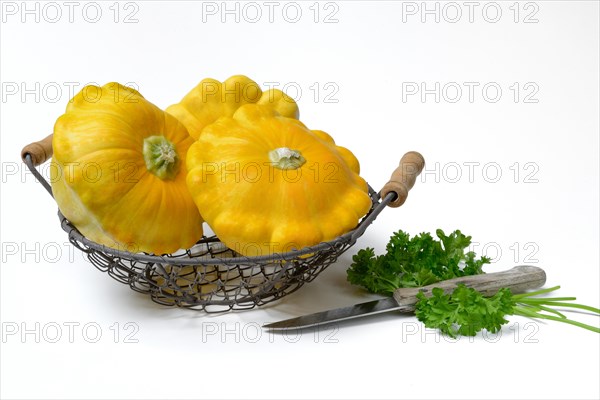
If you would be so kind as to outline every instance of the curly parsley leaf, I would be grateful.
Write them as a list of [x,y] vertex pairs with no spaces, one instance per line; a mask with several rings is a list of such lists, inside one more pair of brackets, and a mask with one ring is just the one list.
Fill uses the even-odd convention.
[[471,243],[471,237],[463,234],[458,230],[447,235],[439,228],[436,232],[437,240],[428,233],[423,233],[411,238],[408,233],[401,231],[395,232],[390,239],[386,247],[386,254],[376,256],[372,248],[367,248],[359,251],[353,258],[353,262],[347,273],[347,278],[350,283],[362,286],[371,292],[383,294],[391,294],[395,289],[403,287],[418,287],[457,277],[479,274],[483,273],[482,267],[491,261],[486,257],[477,258],[475,253],[465,251]]
[[446,295],[442,289],[436,287],[432,291],[432,296],[428,298],[422,293],[417,294],[418,301],[415,312],[416,317],[429,328],[436,328],[453,338],[458,335],[467,336],[474,336],[480,331],[485,329],[492,333],[499,331],[504,324],[508,322],[504,317],[514,313],[513,309],[515,304],[510,290],[506,288],[501,289],[493,297],[484,297],[480,292],[460,284],[451,294]]
[[492,333],[498,332],[507,321],[504,316],[511,315],[518,315],[531,318],[552,320],[569,324],[598,333],[600,333],[600,328],[569,319],[564,315],[552,307],[570,308],[584,310],[591,314],[600,315],[600,309],[584,305],[573,303],[576,297],[559,297],[551,298],[539,296],[559,289],[559,286],[527,293],[513,295],[509,288],[502,288],[494,296],[486,297],[476,290],[459,284],[451,294],[445,294],[441,288],[434,288],[430,297],[426,297],[422,292],[417,295],[418,300],[415,311],[415,315],[426,327],[436,329],[452,337],[463,336],[474,336],[480,331],[484,329]]

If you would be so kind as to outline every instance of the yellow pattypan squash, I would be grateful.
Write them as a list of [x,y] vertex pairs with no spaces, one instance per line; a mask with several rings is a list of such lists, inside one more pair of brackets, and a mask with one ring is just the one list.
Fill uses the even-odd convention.
[[264,92],[263,92],[257,104],[270,108],[285,117],[297,119],[299,118],[299,109],[296,102],[289,96],[280,90],[276,89],[270,89]]
[[354,228],[371,207],[367,184],[358,174],[358,162],[350,151],[336,145],[331,137],[323,132],[310,130],[298,120],[282,116],[271,107],[252,104],[243,106],[230,118],[221,118],[205,128],[197,141],[190,147],[187,158],[188,173],[187,180],[189,190],[203,217],[221,240],[230,248],[246,256],[262,255],[290,251],[333,239]]
[[135,90],[113,82],[102,87],[87,86],[70,101],[65,114],[58,118],[54,128],[51,176],[53,194],[61,211],[87,238],[104,245],[130,251],[162,254],[193,246],[202,236],[202,219],[186,186],[186,169],[185,160],[188,149],[194,141],[179,121],[149,102]]
[[258,84],[246,76],[237,75],[229,78],[223,82],[208,78],[203,80],[184,97],[179,103],[170,106],[165,110],[174,116],[184,124],[193,138],[198,139],[204,127],[212,123],[221,117],[231,117],[238,108],[246,104],[258,103],[272,108],[282,115],[292,118],[298,118],[299,112],[296,102],[290,97],[277,89],[273,89],[263,92]]

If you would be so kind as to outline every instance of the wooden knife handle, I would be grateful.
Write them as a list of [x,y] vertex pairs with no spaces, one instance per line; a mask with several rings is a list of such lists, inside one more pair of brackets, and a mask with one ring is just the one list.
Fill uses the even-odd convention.
[[500,288],[509,288],[514,293],[520,293],[543,286],[546,281],[546,275],[544,270],[538,267],[522,265],[524,266],[517,266],[509,270],[500,272],[454,278],[419,288],[401,288],[394,291],[393,296],[400,306],[404,306],[403,311],[414,311],[418,293],[423,292],[425,296],[430,297],[432,294],[432,289],[437,287],[443,289],[446,294],[451,293],[460,283],[477,290],[486,296],[493,296]]

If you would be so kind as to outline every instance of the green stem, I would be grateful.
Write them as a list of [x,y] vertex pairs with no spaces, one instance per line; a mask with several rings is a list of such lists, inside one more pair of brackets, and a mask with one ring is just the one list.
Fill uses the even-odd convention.
[[555,286],[553,287],[536,291],[513,295],[513,298],[516,299],[524,298],[543,294],[552,292],[557,290],[561,287],[559,286]]
[[282,147],[276,149],[269,152],[269,158],[273,166],[279,169],[285,170],[292,169],[296,169],[302,166],[306,161],[306,160],[299,151],[290,149],[286,147]]
[[[559,307],[566,307],[582,309],[596,314],[600,314],[600,309],[593,307],[575,303],[557,302],[554,301],[544,302],[545,305]],[[521,303],[528,304],[527,302],[519,302]],[[537,306],[537,301],[536,304]]]
[[545,298],[526,298],[522,301],[533,302],[539,302],[544,303],[548,301],[572,301],[576,300],[576,297],[561,297],[547,298],[543,297]]
[[576,321],[571,320],[567,318],[562,318],[528,311],[521,307],[514,307],[514,315],[519,315],[532,318],[546,319],[565,323],[580,327],[600,334],[600,328],[589,325]]
[[144,139],[143,144],[143,154],[145,163],[148,171],[155,175],[162,180],[171,180],[175,178],[180,166],[180,160],[175,145],[163,136],[151,136]]
[[520,305],[523,305],[534,309],[537,311],[544,311],[555,314],[558,316],[562,318],[566,318],[566,316],[558,311],[548,307],[546,307],[542,305],[536,304],[534,305],[526,303],[520,303]]

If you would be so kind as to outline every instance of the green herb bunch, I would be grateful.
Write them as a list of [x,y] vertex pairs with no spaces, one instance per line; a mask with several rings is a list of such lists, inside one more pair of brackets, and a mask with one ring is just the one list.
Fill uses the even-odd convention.
[[[476,253],[466,250],[471,243],[471,237],[463,234],[457,230],[448,235],[438,228],[436,235],[439,240],[434,238],[428,233],[422,233],[412,238],[409,234],[401,231],[394,233],[386,247],[386,254],[376,256],[372,248],[361,249],[353,258],[353,262],[347,272],[348,281],[353,284],[362,286],[370,292],[389,295],[399,288],[427,286],[448,279],[484,273],[482,267],[491,261],[486,257],[476,258]],[[433,288],[431,298],[419,292],[415,315],[426,327],[439,329],[444,333],[453,337],[458,335],[471,336],[484,329],[494,333],[500,330],[502,325],[507,324],[506,316],[513,315],[557,321],[570,324],[599,333],[599,328],[569,319],[553,307],[577,309],[600,315],[600,309],[574,303],[575,297],[538,297],[559,289],[559,286],[522,294],[513,294],[509,288],[502,288],[495,295],[486,297],[475,289],[460,285],[451,293],[446,295],[441,288]]]
[[395,232],[386,246],[387,254],[375,256],[374,249],[370,248],[363,249],[353,256],[353,262],[347,273],[348,281],[353,284],[362,286],[371,292],[390,295],[396,288],[411,287],[421,287],[444,280],[483,273],[482,267],[491,261],[486,257],[476,258],[476,254],[471,251],[466,251],[471,243],[471,237],[463,235],[459,229],[447,235],[440,228],[435,232],[439,240],[434,239],[429,233],[422,233],[412,238],[409,234],[402,231]]
[[560,307],[581,309],[596,314],[600,314],[600,309],[574,303],[575,297],[557,297],[551,298],[538,296],[558,290],[560,286],[550,288],[522,294],[513,294],[509,288],[502,288],[494,296],[486,297],[476,290],[469,288],[464,285],[460,285],[450,294],[445,294],[441,288],[433,288],[431,297],[426,297],[422,292],[417,295],[418,301],[415,312],[416,317],[429,328],[435,328],[452,337],[459,335],[466,336],[475,336],[477,332],[485,329],[492,333],[498,332],[507,321],[504,316],[512,315],[551,320],[570,324],[599,333],[599,328],[569,319],[563,314],[550,307]]

